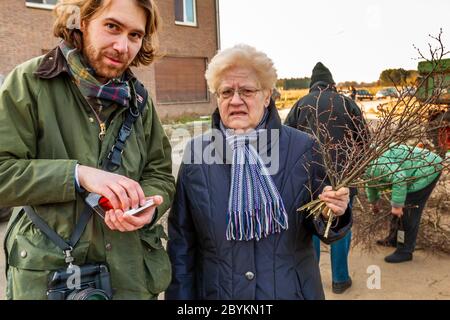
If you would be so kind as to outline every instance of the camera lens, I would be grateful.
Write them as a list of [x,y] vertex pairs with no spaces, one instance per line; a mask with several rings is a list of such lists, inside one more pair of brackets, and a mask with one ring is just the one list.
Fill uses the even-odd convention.
[[88,288],[80,290],[76,290],[72,292],[67,296],[67,300],[109,300],[109,298],[105,291],[99,289],[91,288]]

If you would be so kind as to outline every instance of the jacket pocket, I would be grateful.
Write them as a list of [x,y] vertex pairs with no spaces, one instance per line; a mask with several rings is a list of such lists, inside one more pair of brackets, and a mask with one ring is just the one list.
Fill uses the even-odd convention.
[[[36,233],[33,235],[28,236],[17,234],[8,253],[8,265],[21,269],[27,270],[44,271],[53,271],[66,266],[64,258],[64,254],[60,248],[55,245],[41,233]],[[79,242],[73,251],[72,254],[74,258],[74,264],[84,263],[87,253],[89,245],[89,242]]]
[[147,284],[147,288],[151,293],[156,295],[166,290],[171,281],[171,266],[169,257],[163,245],[161,238],[168,239],[168,238],[163,229],[162,225],[157,225],[150,229],[142,229],[139,231],[142,243],[144,247],[144,260],[146,272]]

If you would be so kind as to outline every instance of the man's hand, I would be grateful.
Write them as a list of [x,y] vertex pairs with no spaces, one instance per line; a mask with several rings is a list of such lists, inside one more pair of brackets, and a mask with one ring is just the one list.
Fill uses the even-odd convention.
[[[344,187],[337,190],[338,191],[333,191],[331,186],[326,186],[323,190],[323,192],[319,195],[319,199],[325,202],[326,206],[332,211],[334,215],[339,216],[344,214],[347,208],[349,201],[349,193],[350,195],[349,189]],[[326,215],[325,218],[329,218]],[[323,211],[328,211],[327,209]]]
[[155,211],[156,207],[163,203],[163,196],[158,196],[148,197],[147,200],[153,198],[154,201],[154,205],[142,211],[135,215],[124,215],[124,211],[120,210],[121,209],[116,210],[112,209],[106,212],[105,218],[105,222],[111,230],[118,230],[122,232],[126,232],[133,231],[137,230],[148,224],[152,221]]
[[136,208],[146,203],[145,195],[139,183],[127,177],[87,166],[79,165],[78,168],[78,178],[80,186],[90,192],[93,192],[101,195],[107,198],[110,202],[114,210],[119,210],[126,211],[132,208]]
[[401,216],[402,218],[403,212],[403,208],[401,207],[392,207],[391,209],[391,213],[396,216],[400,218]]

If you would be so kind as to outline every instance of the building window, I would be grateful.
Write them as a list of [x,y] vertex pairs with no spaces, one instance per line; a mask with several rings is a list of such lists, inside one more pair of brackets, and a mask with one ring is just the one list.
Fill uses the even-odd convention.
[[175,22],[176,24],[192,26],[197,26],[196,9],[196,0],[175,0]]
[[183,103],[204,102],[208,101],[208,94],[206,81],[204,75],[206,70],[207,58],[177,57],[166,57],[155,63],[155,76],[156,96],[158,103]]
[[26,0],[26,6],[29,7],[36,8],[49,9],[53,9],[56,4],[59,1],[57,0]]

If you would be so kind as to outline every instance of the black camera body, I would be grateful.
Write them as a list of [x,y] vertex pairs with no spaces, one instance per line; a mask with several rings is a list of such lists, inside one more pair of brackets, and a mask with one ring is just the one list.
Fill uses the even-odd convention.
[[[49,277],[47,295],[48,300],[111,300],[113,295],[111,284],[110,275],[108,268],[105,264],[86,264],[79,266],[74,266],[71,268],[63,268],[51,273]],[[74,275],[80,277],[77,287],[73,289],[69,283]],[[73,271],[78,270],[78,274]]]

